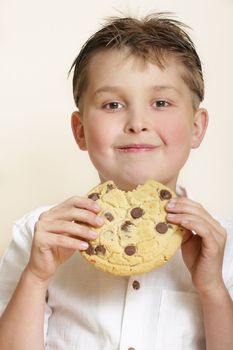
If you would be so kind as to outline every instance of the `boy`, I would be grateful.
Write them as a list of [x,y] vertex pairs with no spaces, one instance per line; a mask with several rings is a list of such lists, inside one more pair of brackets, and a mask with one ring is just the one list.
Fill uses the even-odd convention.
[[[181,225],[187,230],[181,249],[172,260],[160,268],[140,276],[132,276],[128,278],[112,276],[97,270],[85,262],[76,251],[88,249],[88,241],[97,237],[94,228],[103,225],[103,219],[96,217],[100,209],[90,198],[74,197],[56,206],[38,209],[17,222],[14,229],[14,239],[2,262],[0,291],[2,316],[0,322],[0,350],[14,350],[69,349],[114,350],[189,349],[228,350],[233,349],[233,309],[231,297],[233,293],[233,226],[228,223],[219,223],[199,204],[185,197],[178,197],[167,205],[167,221]],[[200,60],[190,39],[179,22],[167,18],[160,14],[154,14],[142,20],[130,18],[112,19],[85,44],[73,65],[74,71],[73,83],[75,100],[78,110],[72,114],[72,130],[80,150],[87,150],[102,182],[112,179],[119,188],[128,191],[150,179],[154,179],[175,190],[179,173],[188,157],[190,150],[199,146],[204,136],[208,121],[207,111],[199,106],[204,94],[204,87]]]

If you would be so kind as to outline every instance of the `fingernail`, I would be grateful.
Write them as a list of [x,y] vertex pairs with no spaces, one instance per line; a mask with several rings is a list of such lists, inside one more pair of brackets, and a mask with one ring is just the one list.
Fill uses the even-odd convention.
[[98,234],[94,231],[89,231],[89,237],[94,239],[97,238]]
[[101,217],[97,216],[96,218],[96,222],[99,224],[103,224],[104,223],[104,219]]
[[175,202],[173,201],[169,201],[171,202],[168,202],[166,206],[167,208],[171,208],[175,207]]
[[88,248],[89,246],[90,245],[86,242],[81,242],[80,245],[80,249],[84,249],[84,250]]
[[100,210],[100,207],[96,202],[93,206],[94,209],[96,210]]

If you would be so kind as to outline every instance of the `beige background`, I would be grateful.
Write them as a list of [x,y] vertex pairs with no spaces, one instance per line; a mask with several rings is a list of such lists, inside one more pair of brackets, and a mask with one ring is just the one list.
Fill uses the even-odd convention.
[[233,175],[233,106],[232,102],[233,60],[233,0],[196,0],[191,1],[183,0],[139,1],[87,0],[83,1],[65,0],[0,0],[0,138],[1,142],[0,155],[0,210],[1,214],[0,227],[0,255],[9,243],[11,236],[11,228],[14,221],[25,213],[39,206],[55,203],[75,194],[82,195],[92,186],[96,184],[98,179],[86,153],[78,150],[72,138],[70,127],[70,115],[74,108],[71,90],[71,79],[67,80],[67,73],[72,62],[85,40],[98,28],[105,16],[118,14],[118,10],[128,14],[143,15],[153,10],[172,11],[176,13],[177,18],[189,24],[193,29],[190,33],[202,58],[204,74],[206,82],[206,96],[203,106],[208,108],[210,115],[210,125],[204,142],[200,149],[194,151],[179,181],[187,187],[194,198],[199,201],[211,211],[229,219],[233,219],[232,199],[233,195],[232,179]]

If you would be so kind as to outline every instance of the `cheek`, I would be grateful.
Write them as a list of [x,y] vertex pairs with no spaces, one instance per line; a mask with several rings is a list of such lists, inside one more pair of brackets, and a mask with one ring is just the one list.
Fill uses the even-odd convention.
[[118,119],[114,118],[114,116],[108,115],[99,111],[94,110],[89,113],[86,117],[86,125],[84,125],[86,142],[89,149],[96,153],[96,151],[100,152],[105,152],[109,150],[114,142],[116,138],[120,128]]
[[191,126],[188,120],[185,120],[181,118],[176,118],[178,119],[173,118],[175,119],[171,121],[171,119],[167,122],[165,123],[162,131],[163,133],[165,143],[169,146],[169,145],[173,147],[184,147],[182,148],[190,147],[191,143],[191,137],[192,133]]
[[113,136],[111,130],[107,129],[105,124],[100,122],[95,121],[95,123],[90,126],[86,129],[85,136],[87,147],[90,152],[95,154],[96,153],[102,153],[107,151],[111,145],[113,141]]
[[105,128],[99,128],[94,127],[94,128],[89,129],[86,135],[86,141],[88,154],[91,161],[94,166],[100,175],[101,173],[104,178],[110,169],[108,168],[112,168],[114,164],[112,164],[112,150],[111,146],[113,141],[113,138],[109,132],[107,132]]
[[191,146],[191,128],[187,121],[185,122],[179,122],[172,124],[167,125],[166,129],[166,133],[164,129],[164,141],[166,144],[167,148],[166,148],[169,155],[171,164],[178,167],[182,167],[185,162],[187,159],[190,152]]

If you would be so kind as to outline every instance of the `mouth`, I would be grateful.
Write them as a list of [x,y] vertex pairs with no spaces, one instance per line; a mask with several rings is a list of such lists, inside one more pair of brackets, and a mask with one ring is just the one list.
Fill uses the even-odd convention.
[[150,152],[157,148],[157,146],[150,144],[127,144],[125,145],[117,146],[116,149],[121,152],[128,153],[148,152]]

